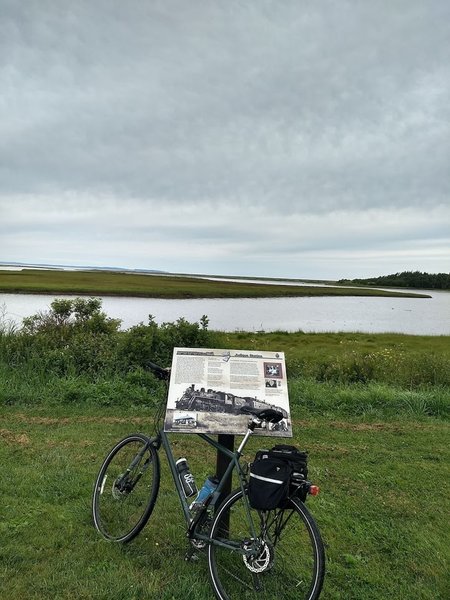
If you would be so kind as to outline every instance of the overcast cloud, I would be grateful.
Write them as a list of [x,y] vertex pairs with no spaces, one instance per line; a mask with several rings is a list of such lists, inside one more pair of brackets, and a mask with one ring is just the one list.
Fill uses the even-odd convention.
[[0,0],[0,260],[159,269],[172,271],[322,278],[368,276],[405,270],[450,271],[450,5],[449,0],[321,1],[188,1],[16,1]]

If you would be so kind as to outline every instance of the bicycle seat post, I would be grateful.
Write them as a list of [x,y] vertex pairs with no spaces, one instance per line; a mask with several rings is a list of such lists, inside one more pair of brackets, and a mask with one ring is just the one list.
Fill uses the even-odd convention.
[[253,418],[249,420],[248,427],[247,431],[239,446],[237,451],[239,455],[242,455],[244,449],[247,443],[249,438],[253,433],[255,428],[262,425],[262,421],[256,417],[253,417]]

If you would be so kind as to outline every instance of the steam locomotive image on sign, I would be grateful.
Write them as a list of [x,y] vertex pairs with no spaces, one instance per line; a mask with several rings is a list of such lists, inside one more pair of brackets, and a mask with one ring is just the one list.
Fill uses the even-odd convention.
[[176,409],[179,410],[226,413],[236,415],[240,415],[240,409],[245,406],[258,409],[275,408],[283,413],[284,418],[288,417],[287,411],[255,397],[247,397],[234,395],[232,393],[203,388],[195,389],[195,385],[191,384],[185,391],[179,400],[176,401]]

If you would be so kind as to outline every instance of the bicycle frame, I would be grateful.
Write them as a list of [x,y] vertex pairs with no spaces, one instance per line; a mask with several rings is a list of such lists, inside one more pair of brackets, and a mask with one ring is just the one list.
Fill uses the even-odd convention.
[[[211,540],[209,536],[196,530],[196,526],[204,512],[206,508],[195,518],[193,520],[190,512],[188,500],[186,498],[179,478],[175,460],[167,433],[161,429],[156,437],[151,439],[151,443],[159,448],[161,444],[164,449],[180,501],[185,519],[189,537],[227,547],[231,545],[215,540]],[[219,452],[228,457],[229,461],[228,466],[218,484],[216,489],[207,503],[206,507],[214,510],[222,491],[233,471],[237,473],[242,492],[247,481],[239,460],[242,456],[243,450],[247,442],[253,431],[249,428],[238,449],[234,452],[226,448],[214,439],[207,435],[202,433],[195,434],[212,446]],[[248,520],[251,525],[252,532],[256,535],[254,526],[249,507],[247,504],[246,509]],[[242,550],[244,554],[247,552]]]

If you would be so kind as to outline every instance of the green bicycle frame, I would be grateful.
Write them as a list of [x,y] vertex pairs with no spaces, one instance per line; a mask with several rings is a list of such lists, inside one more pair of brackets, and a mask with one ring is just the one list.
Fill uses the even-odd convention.
[[[244,447],[253,431],[249,429],[245,435],[238,449],[234,452],[226,448],[214,439],[207,435],[199,432],[197,435],[229,459],[229,463],[213,494],[208,504],[208,509],[215,509],[217,502],[226,483],[234,469],[239,476],[240,487],[243,492],[247,481],[239,460],[242,455]],[[156,438],[151,438],[151,443],[157,447],[163,446],[168,462],[179,498],[188,529],[189,530],[193,529],[193,533],[192,537],[217,545],[229,548],[232,544],[215,540],[211,540],[209,536],[203,533],[195,531],[196,523],[192,521],[192,517],[189,508],[189,504],[186,498],[179,478],[175,460],[170,444],[168,436],[166,432],[161,430]],[[247,515],[253,536],[256,537],[256,532],[248,503],[246,500],[245,504]],[[245,549],[241,553],[246,554]]]

